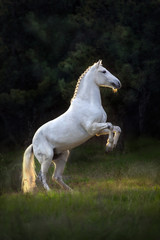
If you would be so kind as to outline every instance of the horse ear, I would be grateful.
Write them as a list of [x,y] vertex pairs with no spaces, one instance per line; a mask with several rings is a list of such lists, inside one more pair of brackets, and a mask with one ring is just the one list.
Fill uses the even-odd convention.
[[102,65],[102,60],[99,60],[96,65],[97,65],[97,68]]

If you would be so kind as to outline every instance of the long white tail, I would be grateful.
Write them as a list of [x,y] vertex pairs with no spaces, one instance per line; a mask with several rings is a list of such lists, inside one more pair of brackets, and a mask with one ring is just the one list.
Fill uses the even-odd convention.
[[24,193],[28,192],[32,192],[33,190],[36,186],[36,181],[35,183],[36,177],[35,166],[34,159],[33,148],[32,143],[26,150],[24,153],[23,159],[22,176],[22,189]]

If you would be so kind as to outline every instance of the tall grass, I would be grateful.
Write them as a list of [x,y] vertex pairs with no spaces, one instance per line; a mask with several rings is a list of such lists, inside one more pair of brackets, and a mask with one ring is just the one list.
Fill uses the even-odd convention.
[[[50,177],[53,168],[52,166],[48,178],[49,183],[53,190],[47,194],[39,185],[39,190],[34,194],[28,194],[24,195],[19,191],[19,187],[15,190],[8,184],[4,183],[5,188],[0,198],[0,235],[3,240],[11,239],[15,240],[24,239],[88,239],[111,239],[116,240],[147,239],[156,240],[160,239],[160,153],[159,142],[152,139],[140,139],[126,145],[123,153],[116,152],[111,154],[105,154],[102,147],[97,143],[90,142],[72,151],[67,167],[65,171],[66,181],[75,191],[70,193],[60,190],[59,186],[51,182]],[[9,167],[14,168],[14,164],[9,160],[11,156],[15,157],[20,156],[20,153],[6,155],[9,163],[6,168],[7,173],[7,177],[10,172]],[[21,161],[19,160],[15,164],[20,167]],[[16,175],[19,175],[16,179],[20,178],[19,169]],[[15,178],[13,174],[12,181]],[[37,171],[39,167],[37,163]],[[4,182],[6,181],[4,176]]]

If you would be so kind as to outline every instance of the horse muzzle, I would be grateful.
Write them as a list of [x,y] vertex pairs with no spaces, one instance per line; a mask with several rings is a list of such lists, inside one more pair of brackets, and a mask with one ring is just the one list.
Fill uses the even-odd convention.
[[113,89],[120,89],[122,86],[121,82],[117,79],[115,80],[113,80],[115,81],[111,83],[113,87]]

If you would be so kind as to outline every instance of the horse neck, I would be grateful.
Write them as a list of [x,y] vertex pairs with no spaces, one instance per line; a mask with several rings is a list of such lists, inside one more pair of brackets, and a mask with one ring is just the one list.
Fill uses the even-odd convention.
[[77,98],[88,102],[95,105],[101,105],[101,98],[99,86],[96,84],[94,80],[92,79],[95,77],[91,75],[93,74],[86,74],[82,80],[79,86],[78,91],[76,97]]

